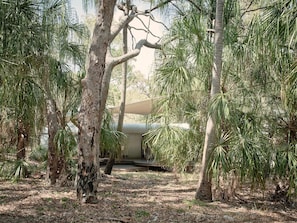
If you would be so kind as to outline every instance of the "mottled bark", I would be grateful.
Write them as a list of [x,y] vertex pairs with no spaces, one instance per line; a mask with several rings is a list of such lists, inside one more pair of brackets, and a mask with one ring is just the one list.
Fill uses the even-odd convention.
[[83,202],[91,202],[96,201],[96,193],[98,184],[99,172],[100,136],[101,124],[107,98],[112,70],[115,66],[128,60],[138,55],[143,46],[160,49],[160,44],[152,44],[145,40],[141,40],[136,44],[135,49],[128,53],[118,57],[113,57],[107,54],[107,49],[111,42],[124,26],[133,20],[137,15],[137,13],[131,13],[123,18],[121,24],[115,24],[114,28],[111,32],[111,26],[116,0],[100,0],[98,15],[95,25],[86,67],[87,71],[86,76],[82,81],[82,98],[79,115],[79,134],[78,157],[77,192],[77,198]]
[[79,115],[79,133],[78,156],[77,190],[77,198],[84,203],[91,203],[96,202],[97,198],[96,196],[99,177],[99,155],[100,151],[99,144],[101,124],[103,115],[103,106],[105,106],[105,100],[102,92],[106,65],[106,56],[108,47],[110,42],[110,31],[116,0],[101,0],[99,4],[98,16],[97,17],[94,29],[86,67],[87,71],[86,77],[82,81],[82,98]]
[[[208,118],[206,129],[205,141],[204,145],[202,161],[200,173],[200,177],[198,186],[195,197],[197,199],[205,201],[212,201],[212,171],[208,169],[208,164],[210,160],[211,154],[217,141],[216,132],[216,120],[215,115],[211,114]],[[216,0],[216,8],[215,31],[215,39],[214,44],[215,48],[214,61],[213,65],[212,74],[211,90],[210,97],[213,98],[216,94],[220,93],[220,83],[222,67],[223,38],[223,16],[224,0]]]

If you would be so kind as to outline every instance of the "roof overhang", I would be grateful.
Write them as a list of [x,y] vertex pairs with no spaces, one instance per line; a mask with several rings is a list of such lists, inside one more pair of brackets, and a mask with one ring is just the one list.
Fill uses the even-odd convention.
[[[148,99],[146,100],[145,100],[133,103],[127,104],[125,106],[125,113],[134,114],[144,115],[148,115],[152,113],[153,109],[153,103],[154,99]],[[113,113],[119,113],[120,109],[120,107],[118,106],[116,107],[112,107],[108,109]]]

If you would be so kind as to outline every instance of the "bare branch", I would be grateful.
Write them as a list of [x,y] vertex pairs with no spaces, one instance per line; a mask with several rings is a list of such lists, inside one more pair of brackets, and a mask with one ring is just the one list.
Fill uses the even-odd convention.
[[136,45],[135,49],[136,48],[142,49],[140,48],[143,46],[145,46],[149,48],[155,49],[159,49],[159,50],[161,49],[161,45],[157,43],[151,43],[146,40],[140,40]]
[[130,28],[130,26],[128,26],[128,30],[131,36],[132,42],[132,46],[134,43],[135,41],[136,43],[136,39],[132,32]]
[[129,25],[129,28],[130,32],[133,28],[135,30],[144,32],[150,34],[154,37],[160,39],[162,39],[160,37],[154,34],[149,30],[143,29],[144,28],[140,28],[130,27]]
[[174,0],[167,0],[167,1],[159,3],[159,4],[152,8],[144,11],[146,12],[144,13],[150,13],[155,10],[173,1]]
[[152,33],[149,27],[145,24],[144,23],[139,17],[136,17],[142,24],[143,25],[145,29],[140,29],[133,27],[129,27],[134,29],[137,30],[141,30],[147,32],[147,33],[152,35],[153,36],[157,38],[159,38],[159,37]]
[[139,55],[140,52],[142,47],[145,46],[149,48],[156,49],[161,49],[161,45],[156,43],[155,44],[151,43],[144,39],[143,39],[139,41],[138,42],[135,47],[135,49],[129,52],[128,53],[118,57],[112,58],[110,61],[110,66],[114,67],[115,66],[124,62]]
[[129,24],[134,18],[139,16],[140,15],[147,15],[147,13],[143,12],[140,12],[136,13],[130,13],[132,14],[122,16],[117,24],[114,24],[111,29],[110,40],[111,43],[114,39],[119,33],[123,28],[124,26]]
[[149,29],[143,21],[137,16],[136,18],[137,18],[144,27],[148,30]]
[[163,26],[164,26],[165,29],[169,30],[169,29],[163,22],[159,21],[156,20],[152,14],[149,14],[150,18],[156,23],[160,24]]
[[254,12],[259,10],[268,9],[272,7],[273,6],[266,6],[253,9],[248,9],[250,8],[250,4],[249,7],[241,14],[241,18],[247,13]]
[[121,17],[118,23],[112,26],[111,31],[110,38],[110,42],[112,42],[117,35],[118,35],[125,25],[129,24],[136,16],[136,14],[131,14],[133,15],[128,15]]
[[246,14],[252,5],[254,1],[255,0],[251,0],[251,1],[248,6],[241,15],[241,18]]
[[199,12],[202,12],[202,10],[199,5],[198,5],[192,0],[186,0],[189,2],[197,9],[198,9]]
[[[153,11],[173,1],[174,0],[168,0],[164,2],[162,2],[160,3],[151,9],[147,10],[143,11],[145,12],[132,11],[132,13],[128,14],[125,15],[121,17],[119,22],[118,23],[113,25],[111,29],[110,38],[110,42],[112,42],[117,35],[118,35],[125,25],[127,25],[136,17],[139,19],[144,26],[144,27],[148,29],[148,28],[139,17],[139,15],[150,16],[150,17],[153,21],[163,25],[167,30],[169,30],[168,29],[165,24],[164,24],[161,22],[155,20],[152,14],[149,14]],[[124,6],[120,4],[117,5],[119,9],[120,10],[124,12],[125,12]]]
[[185,16],[184,12],[175,4],[172,2],[171,3],[176,9],[180,15]]

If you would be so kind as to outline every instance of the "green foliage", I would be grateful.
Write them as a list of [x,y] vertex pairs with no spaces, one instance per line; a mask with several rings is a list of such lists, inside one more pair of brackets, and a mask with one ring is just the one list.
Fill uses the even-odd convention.
[[[290,193],[296,192],[296,156],[297,130],[291,126],[296,126],[297,115],[296,108],[296,64],[296,13],[297,5],[295,1],[284,0],[269,2],[252,2],[250,9],[259,8],[255,11],[241,13],[245,8],[244,3],[237,1],[225,1],[224,24],[224,42],[223,69],[221,87],[221,93],[217,95],[210,101],[208,99],[209,83],[213,58],[212,43],[213,34],[208,29],[213,28],[211,23],[213,18],[214,6],[207,2],[196,1],[202,10],[197,14],[197,6],[191,9],[184,7],[179,13],[180,17],[174,22],[170,34],[167,38],[171,40],[164,48],[165,55],[155,76],[155,94],[161,97],[160,103],[156,105],[157,113],[151,121],[162,123],[163,127],[151,131],[147,137],[156,158],[171,166],[182,164],[190,156],[182,149],[196,145],[202,147],[204,133],[197,131],[191,139],[185,136],[189,131],[204,129],[206,115],[212,115],[216,121],[217,140],[214,142],[210,160],[208,164],[211,171],[217,179],[222,176],[227,180],[230,174],[244,181],[251,182],[253,186],[260,186],[264,188],[266,180],[275,177],[283,180],[290,188]],[[172,123],[182,121],[190,124],[190,129],[182,133],[170,127],[168,123]],[[193,158],[195,162],[198,157]]]
[[230,139],[229,135],[227,134],[223,135],[222,135],[217,146],[215,146],[212,152],[210,162],[209,167],[213,172],[214,176],[218,177],[223,171],[223,174],[225,174],[229,172],[232,166],[231,159],[231,158],[228,153],[228,146]]
[[123,145],[126,138],[125,134],[116,130],[115,131],[114,124],[112,118],[112,114],[106,110],[104,114],[104,115],[101,128],[100,143],[101,143],[100,148],[100,152],[104,154],[104,153],[108,153],[117,154],[120,152],[120,146]]
[[284,182],[285,184],[289,186],[288,195],[291,196],[296,196],[297,192],[297,174],[296,170],[297,166],[297,144],[285,147],[281,147],[276,150],[274,155],[275,159],[273,163],[273,169],[273,173],[277,178],[278,179]]
[[21,178],[22,177],[26,177],[28,173],[28,169],[29,165],[25,160],[16,160],[14,164],[14,167],[11,174],[13,180],[17,180]]
[[35,161],[39,162],[43,162],[47,161],[48,156],[47,151],[48,151],[46,147],[42,146],[38,146],[35,148],[33,148],[29,156],[29,159]]
[[22,160],[8,160],[1,163],[0,170],[0,176],[6,179],[10,179],[14,181],[18,181],[20,178],[27,177],[29,173],[29,171],[31,167],[26,161],[21,159]]
[[[55,142],[57,145],[59,156],[66,157],[67,161],[70,166],[74,166],[73,162],[73,158],[75,154],[75,137],[71,134],[69,129],[65,127],[69,116],[78,106],[80,90],[80,75],[83,71],[75,73],[74,70],[83,70],[85,61],[85,45],[81,43],[89,36],[85,26],[78,23],[78,19],[69,4],[66,0],[35,1],[29,0],[20,0],[16,1],[0,1],[0,71],[1,75],[0,104],[2,111],[7,111],[9,115],[9,121],[16,124],[20,120],[22,121],[29,137],[29,146],[34,144],[33,141],[45,125],[46,103],[46,99],[52,99],[57,106],[56,111],[59,118],[59,123],[55,123],[61,127],[55,138]],[[39,147],[31,151],[30,158],[46,164],[47,156],[47,149]],[[15,172],[20,173],[25,170],[26,164],[18,163]]]
[[55,136],[54,140],[57,147],[57,156],[64,160],[66,162],[65,167],[66,167],[66,171],[68,171],[73,174],[75,174],[76,170],[76,160],[74,159],[77,154],[77,142],[76,138],[74,134],[69,126],[67,126],[63,129],[60,129]]
[[65,129],[60,129],[55,136],[55,138],[54,140],[57,146],[57,153],[60,155],[64,156],[68,161],[68,159],[72,159],[76,152],[77,146],[76,148],[77,144],[76,138],[71,130],[67,125]]
[[[186,171],[187,167],[191,166],[196,162],[199,155],[201,144],[197,143],[197,137],[201,137],[197,132],[190,129],[185,129],[181,127],[170,125],[165,125],[159,127],[155,129],[151,129],[145,136],[145,142],[151,149],[153,153],[154,158],[160,163],[173,168],[177,171]],[[196,143],[193,141],[196,140]]]
[[137,210],[135,213],[136,217],[138,218],[142,218],[150,216],[150,213],[144,210]]
[[195,199],[193,200],[185,200],[184,202],[187,206],[188,204],[188,207],[189,209],[193,207],[194,206],[206,207],[210,208],[208,204],[202,201]]

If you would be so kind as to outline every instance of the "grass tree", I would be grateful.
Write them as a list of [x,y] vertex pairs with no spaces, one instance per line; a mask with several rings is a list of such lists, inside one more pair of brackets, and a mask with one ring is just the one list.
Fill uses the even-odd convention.
[[[17,144],[19,153],[18,157],[23,156],[24,147],[25,143],[24,136],[28,136],[33,130],[41,130],[44,125],[44,111],[47,111],[47,119],[49,134],[49,163],[50,169],[49,174],[51,183],[54,184],[59,170],[57,169],[59,156],[64,156],[63,151],[58,155],[57,142],[63,142],[57,139],[57,133],[61,128],[65,129],[66,123],[66,115],[73,107],[77,106],[77,97],[79,90],[79,85],[75,83],[75,79],[69,65],[71,63],[81,65],[84,58],[82,43],[74,42],[83,36],[85,32],[83,27],[77,23],[77,18],[73,14],[71,9],[64,0],[56,1],[43,1],[36,5],[34,1],[18,1],[6,3],[1,3],[2,16],[4,21],[1,32],[4,37],[1,49],[1,71],[3,71],[3,77],[2,93],[4,105],[10,113],[10,117],[15,117],[15,122],[19,130],[18,142]],[[13,89],[13,97],[8,96],[8,88]],[[15,75],[5,75],[8,71]],[[15,85],[16,87],[10,88]]]
[[[282,1],[258,3],[253,1],[239,4],[234,1],[225,1],[224,24],[224,63],[219,92],[213,96],[209,102],[208,112],[215,117],[217,130],[215,144],[212,144],[211,151],[204,176],[208,179],[210,172],[218,180],[231,181],[232,176],[242,181],[251,182],[252,187],[260,184],[261,188],[265,188],[265,182],[272,174],[287,182],[291,189],[290,192],[294,191],[296,154],[294,139],[295,135],[295,105],[295,62],[295,21],[296,3],[292,1]],[[185,99],[185,92],[192,92],[191,84],[200,83],[199,86],[205,86],[204,90],[209,90],[210,82],[209,75],[198,75],[210,72],[211,51],[200,51],[207,41],[211,44],[212,34],[206,38],[201,34],[213,31],[209,25],[197,27],[189,19],[192,14],[188,12],[180,21],[178,28],[175,32],[175,49],[169,49],[157,76],[157,85],[164,97],[160,107],[158,106],[160,118],[169,122],[179,120],[171,115],[176,112],[185,118],[186,107],[184,103]],[[167,130],[154,135],[152,149],[157,148],[155,155],[160,157],[168,163],[174,158],[173,148],[178,148],[177,143],[172,143],[168,153],[162,136],[169,135]],[[208,195],[199,199],[211,200],[210,187],[208,183]],[[177,107],[170,98],[180,99]],[[193,48],[193,41],[200,40],[197,47]],[[198,110],[194,109],[194,114],[200,114],[203,109]],[[187,35],[191,37],[191,44],[187,44]],[[198,16],[196,15],[196,21],[208,21],[207,16],[202,20],[197,20]],[[170,108],[171,116],[164,114]],[[193,75],[196,68],[197,72],[196,76]],[[205,3],[200,9],[205,9]],[[201,31],[201,27],[208,27]],[[195,69],[188,69],[192,65]],[[172,132],[171,136],[178,136]],[[185,51],[187,56],[182,56]],[[183,51],[177,51],[180,47]],[[187,26],[192,28],[186,30]],[[178,66],[183,69],[176,69]],[[184,40],[183,45],[180,40]],[[182,79],[178,77],[188,77]],[[165,138],[171,140],[172,137]]]
[[[210,200],[212,199],[210,182],[212,181],[211,172],[217,177],[221,174],[226,175],[235,165],[231,167],[230,151],[237,152],[240,154],[240,150],[244,152],[249,152],[249,161],[245,163],[244,168],[242,165],[240,170],[247,170],[247,166],[258,165],[253,160],[253,151],[256,151],[256,146],[252,148],[248,146],[238,149],[230,150],[232,142],[236,148],[236,140],[240,140],[240,134],[238,126],[242,126],[246,139],[251,142],[245,145],[253,145],[252,140],[256,143],[258,138],[262,138],[256,135],[262,131],[255,131],[254,134],[249,134],[256,128],[251,128],[252,123],[247,121],[253,117],[245,113],[247,107],[257,99],[251,100],[252,95],[244,97],[243,93],[248,91],[243,89],[246,84],[244,79],[238,77],[239,69],[234,62],[238,58],[232,57],[238,49],[245,46],[240,44],[242,40],[241,34],[245,35],[246,30],[241,19],[240,8],[236,1],[226,1],[224,6],[225,10],[224,17],[224,58],[225,64],[221,80],[216,82],[216,91],[211,91],[212,78],[210,77],[213,59],[213,53],[212,49],[213,43],[214,31],[211,20],[215,18],[209,14],[215,8],[212,1],[208,1],[209,5],[204,4],[200,6],[201,14],[193,13],[189,10],[185,13],[181,13],[183,16],[174,27],[172,33],[175,39],[172,43],[173,47],[166,51],[167,54],[159,71],[156,82],[162,86],[157,86],[163,93],[162,105],[157,107],[162,113],[162,119],[171,122],[178,120],[184,120],[190,124],[191,130],[195,129],[199,130],[196,134],[196,145],[202,145],[201,135],[205,135],[201,130],[206,123],[205,117],[208,112],[216,121],[215,131],[211,132],[214,142],[205,141],[205,146],[208,145],[210,150],[208,154],[204,159],[202,170],[206,172],[200,176],[209,180],[205,190],[208,194],[199,193],[200,199]],[[152,149],[157,148],[156,155],[168,161],[172,160],[174,156],[173,150],[182,151],[176,142],[168,147],[168,151],[165,155],[166,147],[162,141],[162,137],[169,131],[165,131],[153,137]],[[192,148],[195,141],[192,137],[191,141],[182,145],[183,148],[189,145],[188,151],[191,155],[193,150]],[[249,172],[251,177],[256,173],[257,168],[252,168],[254,171]],[[171,115],[164,116],[165,110],[170,111]],[[207,96],[209,90],[213,93],[211,97]],[[182,159],[177,157],[175,164]],[[180,116],[172,117],[175,112]],[[173,97],[177,104],[172,103]],[[192,9],[197,11],[197,5]],[[196,102],[189,106],[191,101]],[[186,158],[191,156],[185,153]],[[213,74],[218,70],[213,69]],[[248,172],[240,172],[244,175]],[[244,127],[243,123],[246,123],[246,127]],[[183,140],[177,140],[179,143]],[[249,151],[242,148],[250,149]],[[196,117],[197,122],[193,117]]]
[[9,120],[17,129],[14,133],[16,139],[17,149],[17,158],[24,161],[25,155],[25,148],[33,139],[35,129],[34,127],[36,123],[43,123],[42,118],[42,107],[39,102],[43,100],[43,95],[32,72],[34,68],[34,58],[36,58],[36,49],[38,49],[39,37],[39,17],[36,11],[37,5],[29,1],[6,1],[0,3],[1,28],[0,29],[1,36],[0,55],[1,89],[1,103],[2,119],[6,113]]
[[[222,77],[222,93],[216,96],[211,103],[210,112],[215,113],[217,118],[218,127],[222,132],[211,156],[210,169],[216,176],[220,175],[226,181],[231,180],[231,175],[238,177],[241,181],[250,182],[252,186],[260,186],[265,190],[265,182],[271,175],[277,176],[286,181],[286,185],[290,185],[290,192],[295,191],[293,169],[295,169],[296,158],[294,147],[295,143],[291,141],[294,137],[294,128],[286,128],[292,126],[292,112],[288,110],[287,101],[283,95],[289,96],[292,89],[287,81],[293,76],[294,46],[294,22],[288,18],[293,18],[292,14],[297,7],[292,1],[283,1],[276,4],[268,2],[260,7],[250,4],[248,8],[244,9],[241,18],[247,13],[253,12],[252,19],[244,18],[243,24],[251,24],[243,26],[242,35],[237,35],[236,40],[232,45],[228,45],[229,34],[226,34],[224,52],[224,73]],[[293,102],[294,95],[289,101]],[[279,122],[280,116],[283,121]]]
[[[251,42],[260,46],[259,51],[255,51],[257,56],[261,58],[267,64],[269,64],[267,78],[270,82],[266,82],[267,90],[271,96],[271,100],[276,102],[271,107],[270,113],[273,118],[273,122],[268,122],[271,144],[273,149],[272,154],[272,166],[271,173],[275,175],[285,185],[285,189],[289,196],[297,192],[296,178],[296,168],[297,158],[296,149],[297,135],[296,122],[297,118],[296,113],[296,86],[295,82],[296,78],[296,15],[297,5],[296,1],[285,0],[281,1],[276,1],[267,3],[268,7],[253,21],[255,35],[262,33],[264,39],[255,39],[251,38]],[[269,91],[269,89],[274,89],[274,91]]]
[[[155,106],[156,113],[152,117],[151,121],[161,123],[161,127],[150,131],[146,138],[153,152],[155,159],[161,162],[165,165],[173,167],[177,171],[183,170],[197,162],[200,152],[200,148],[203,143],[203,133],[202,129],[206,122],[206,110],[204,109],[208,100],[209,78],[209,74],[211,71],[211,63],[212,45],[208,33],[211,33],[207,26],[209,17],[208,12],[212,7],[212,3],[208,1],[206,5],[196,4],[193,5],[184,3],[177,5],[180,10],[173,22],[169,33],[167,37],[164,41],[166,43],[163,48],[163,52],[164,56],[160,55],[161,59],[153,80],[154,84],[153,89],[155,96],[160,98]],[[170,125],[177,122],[180,123],[189,123],[190,129],[186,130]]]
[[[46,103],[48,135],[48,178],[50,183],[54,184],[62,171],[66,168],[65,157],[67,150],[75,148],[68,148],[70,145],[65,138],[71,139],[71,130],[67,128],[67,124],[71,111],[76,109],[78,105],[78,101],[80,89],[79,82],[79,76],[75,77],[70,66],[78,66],[81,69],[83,69],[84,54],[83,39],[87,36],[85,27],[78,23],[76,16],[67,1],[61,0],[59,1],[49,1],[45,2],[42,8],[42,41],[47,44],[40,48],[43,50],[41,60],[42,66],[39,71],[43,73],[40,77],[40,85],[44,91]],[[78,69],[76,67],[72,69]]]

